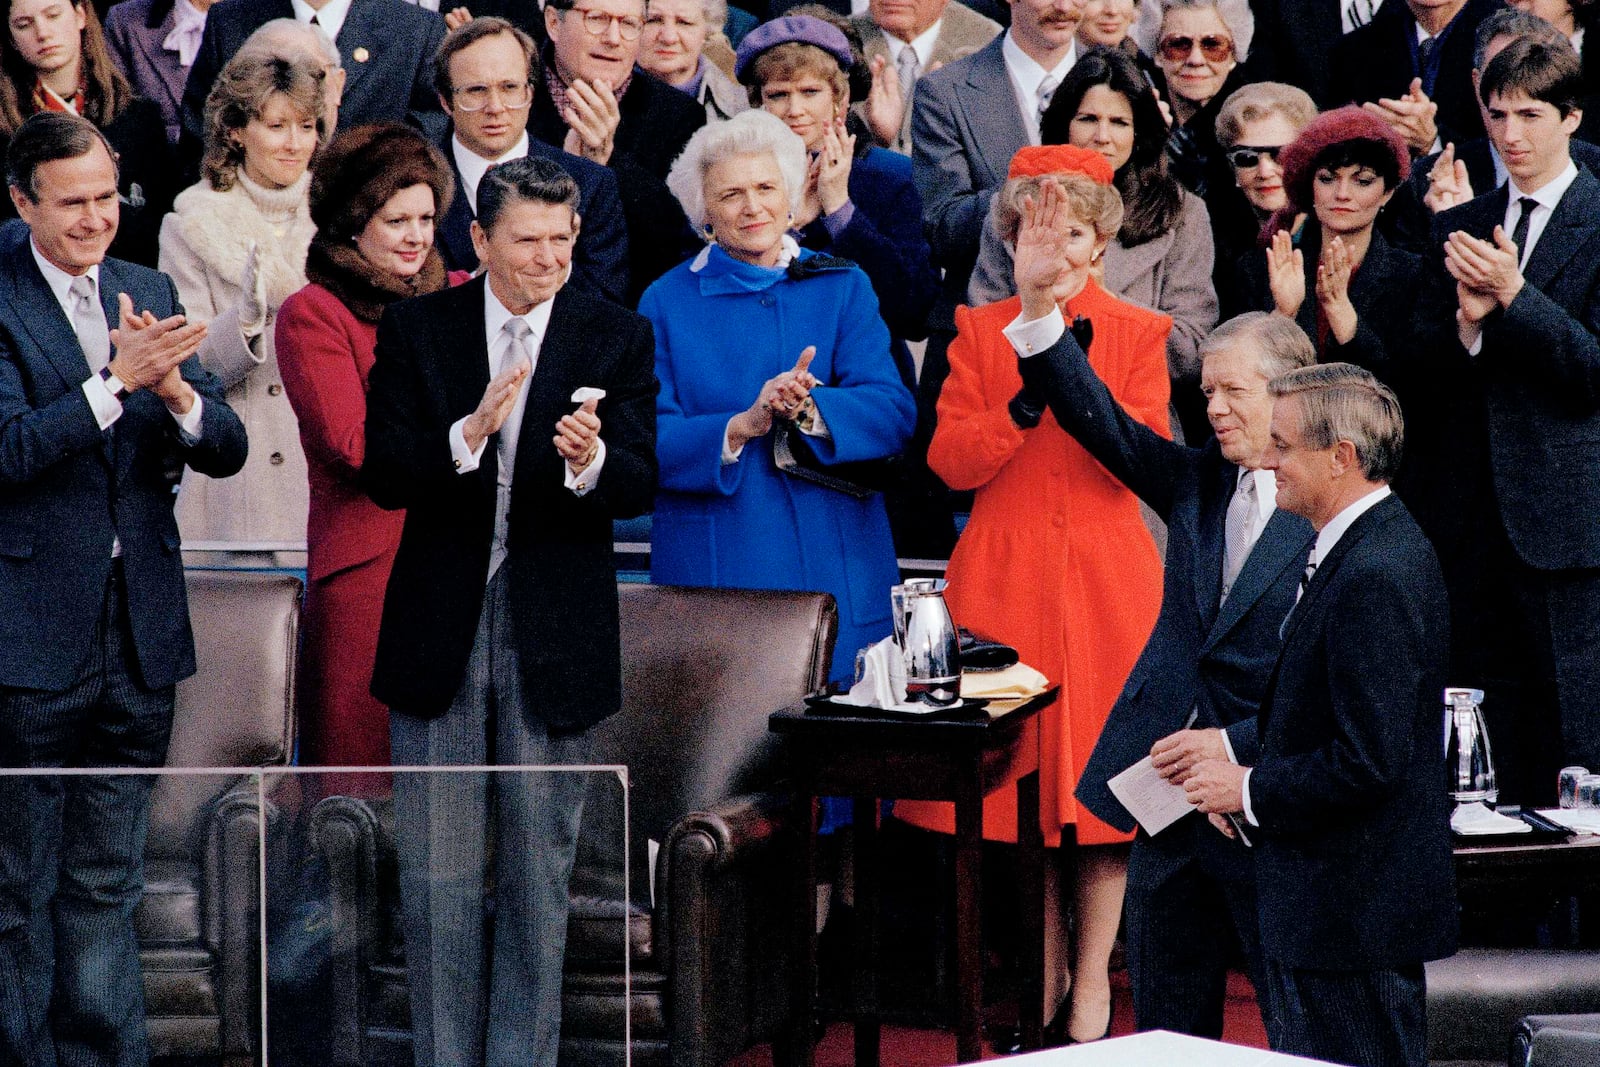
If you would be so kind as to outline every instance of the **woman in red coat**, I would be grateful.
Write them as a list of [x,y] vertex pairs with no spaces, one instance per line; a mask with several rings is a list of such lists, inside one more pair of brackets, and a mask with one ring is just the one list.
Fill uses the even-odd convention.
[[[1018,359],[1052,345],[1071,320],[1082,315],[1093,324],[1088,360],[1121,404],[1140,421],[1166,434],[1169,387],[1165,350],[1171,319],[1109,296],[1094,278],[1096,266],[1120,224],[1122,211],[1109,164],[1095,152],[1066,145],[1019,150],[996,206],[1001,233],[1015,244],[1019,297],[956,313],[959,334],[950,351],[951,371],[938,403],[938,425],[929,450],[930,467],[954,489],[976,489],[975,508],[949,563],[947,599],[957,624],[1016,647],[1022,659],[1062,686],[1059,701],[1040,718],[1041,821],[1047,844],[1060,844],[1066,824],[1075,824],[1078,853],[1069,1037],[1087,1041],[1104,1035],[1110,1019],[1109,958],[1120,916],[1128,835],[1117,832],[1074,803],[1073,789],[1112,706],[1154,625],[1161,597],[1162,564],[1135,497],[1063,431],[1023,383]],[[985,801],[984,830],[990,839],[1015,840],[1016,790],[1005,788]],[[948,807],[901,802],[895,813],[930,828],[951,830]]]
[[[308,765],[387,766],[389,761],[388,711],[369,694],[383,597],[404,521],[404,512],[381,510],[356,483],[363,462],[367,379],[373,363],[376,325],[387,303],[440,289],[466,275],[449,278],[433,245],[434,222],[447,206],[454,186],[447,161],[419,133],[396,124],[354,128],[331,143],[315,165],[309,194],[311,215],[318,231],[307,254],[308,285],[284,300],[276,325],[277,353],[285,390],[296,414],[309,468],[308,573],[300,686],[301,762]],[[370,792],[375,782],[325,782],[329,790]]]

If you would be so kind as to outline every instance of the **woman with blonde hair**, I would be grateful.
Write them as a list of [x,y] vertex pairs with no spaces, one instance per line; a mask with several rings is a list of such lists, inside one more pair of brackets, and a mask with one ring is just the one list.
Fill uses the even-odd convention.
[[274,350],[273,329],[278,306],[306,283],[306,253],[315,230],[307,202],[308,165],[326,133],[323,115],[324,71],[312,65],[244,49],[227,64],[207,99],[202,180],[179,195],[160,232],[160,269],[172,277],[191,320],[209,322],[212,336],[222,338],[206,365],[226,386],[228,402],[243,420],[252,446],[243,472],[220,482],[189,472],[178,497],[178,522],[185,541],[236,545],[239,551],[282,551],[297,548],[306,536],[308,474],[294,413],[285,394]]

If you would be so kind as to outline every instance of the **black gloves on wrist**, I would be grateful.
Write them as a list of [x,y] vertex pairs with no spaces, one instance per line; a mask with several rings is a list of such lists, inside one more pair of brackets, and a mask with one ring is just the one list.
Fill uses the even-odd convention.
[[1026,430],[1034,428],[1039,424],[1046,405],[1045,400],[1025,384],[1008,403],[1008,409],[1013,422],[1021,429]]

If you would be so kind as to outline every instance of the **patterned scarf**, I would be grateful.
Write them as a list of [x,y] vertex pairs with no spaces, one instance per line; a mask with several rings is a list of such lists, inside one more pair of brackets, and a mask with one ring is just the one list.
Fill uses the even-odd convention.
[[83,114],[86,101],[86,88],[82,81],[69,102],[65,101],[45,86],[41,78],[36,75],[31,101],[34,113],[46,111],[64,112],[69,111],[79,115]]
[[[553,57],[547,56],[543,66],[545,85],[558,115],[564,118],[569,106],[569,90],[556,72]],[[632,70],[618,85],[613,87],[613,94],[620,105],[634,77]]]

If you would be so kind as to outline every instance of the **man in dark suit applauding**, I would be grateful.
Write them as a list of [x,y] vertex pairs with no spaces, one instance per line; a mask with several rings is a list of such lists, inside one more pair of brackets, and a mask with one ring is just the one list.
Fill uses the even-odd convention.
[[1292,371],[1273,380],[1272,441],[1266,464],[1276,475],[1278,506],[1307,518],[1318,533],[1306,562],[1300,597],[1284,624],[1284,643],[1259,716],[1260,753],[1251,767],[1213,759],[1199,763],[1185,784],[1190,799],[1221,828],[1234,832],[1222,816],[1243,817],[1255,846],[1261,937],[1269,1003],[1269,1040],[1278,1051],[1349,1065],[1425,1067],[1426,1057],[1424,962],[1452,954],[1456,937],[1455,891],[1439,732],[1449,629],[1443,580],[1432,547],[1388,485],[1398,468],[1404,434],[1394,393],[1363,369],[1336,363]]
[[[1160,773],[1180,784],[1203,758],[1256,759],[1256,714],[1278,651],[1280,625],[1292,606],[1312,533],[1304,518],[1277,508],[1274,475],[1261,469],[1270,441],[1271,377],[1315,362],[1311,342],[1292,320],[1256,311],[1222,324],[1201,346],[1201,384],[1215,437],[1199,450],[1176,444],[1129,417],[1095,374],[1077,341],[1063,329],[1059,341],[1035,355],[1020,354],[1024,380],[1046,400],[1057,421],[1166,522],[1168,534],[1163,602],[1155,629],[1108,720],[1075,793],[1097,816],[1124,831],[1135,829],[1134,818],[1109,790],[1107,780],[1150,755]],[[1253,868],[1244,845],[1221,837],[1193,815],[1153,835],[1140,831],[1130,854],[1126,896],[1127,952],[1137,1028],[1170,1030],[1217,1039],[1222,1033],[1226,978],[1235,936],[1261,992]],[[1019,278],[1031,249],[1023,238],[1018,245]]]
[[[556,163],[532,156],[504,163],[481,178],[472,233],[485,274],[462,286],[390,306],[379,323],[368,404],[365,484],[380,506],[406,509],[405,525],[383,608],[372,693],[390,707],[394,765],[582,765],[591,757],[592,726],[620,707],[619,611],[612,557],[612,520],[649,510],[656,483],[654,342],[650,324],[631,312],[564,286],[577,233],[578,187]],[[396,774],[393,789],[416,1064],[517,1063],[553,1067],[557,1061],[568,892],[586,776],[578,771],[496,774]],[[491,817],[495,842],[493,951],[484,946],[486,846]]]
[[0,767],[47,769],[41,776],[0,779],[0,1064],[147,1064],[150,1054],[132,914],[143,892],[142,860],[152,776],[50,776],[50,767],[159,767],[165,762],[174,706],[174,684],[196,670],[171,489],[184,465],[216,478],[237,473],[247,453],[244,429],[196,357],[205,327],[186,324],[171,280],[152,270],[105,258],[118,223],[117,172],[109,146],[90,122],[67,113],[42,111],[21,126],[7,151],[8,190],[27,230],[5,232],[0,258]]

